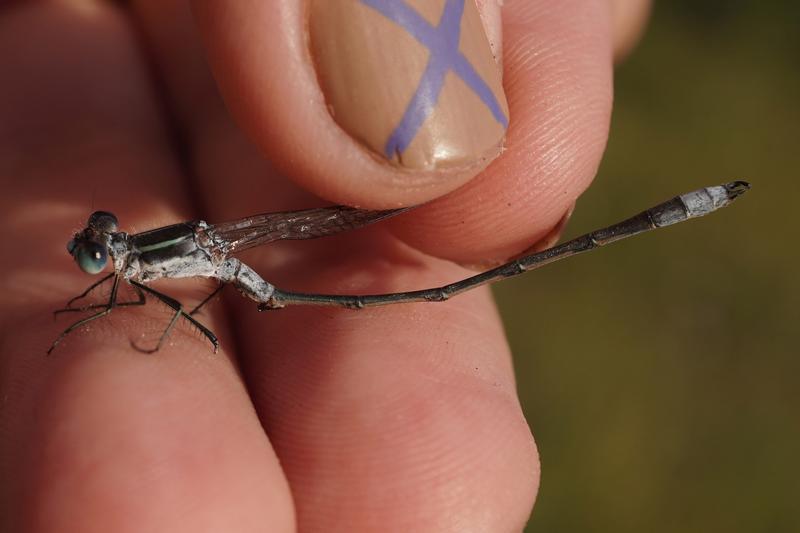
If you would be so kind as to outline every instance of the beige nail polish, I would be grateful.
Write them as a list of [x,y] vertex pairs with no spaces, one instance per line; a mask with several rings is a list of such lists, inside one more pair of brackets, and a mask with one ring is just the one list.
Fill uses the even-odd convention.
[[350,135],[377,155],[400,167],[412,170],[429,170],[485,164],[499,154],[508,122],[508,106],[503,92],[500,67],[493,57],[474,0],[309,0],[309,27],[311,52],[320,85],[333,118]]

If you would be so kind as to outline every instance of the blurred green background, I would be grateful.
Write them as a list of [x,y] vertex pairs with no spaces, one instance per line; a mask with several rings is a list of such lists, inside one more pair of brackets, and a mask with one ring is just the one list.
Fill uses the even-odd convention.
[[737,204],[710,217],[632,239],[495,287],[515,356],[521,398],[538,443],[542,461],[542,485],[527,532],[800,532],[800,397],[798,235],[800,141],[800,2],[665,0],[656,4],[649,28],[639,48],[617,69],[615,106],[610,144],[596,184],[581,199],[566,238],[617,220],[676,193],[741,177],[750,180],[755,188]]

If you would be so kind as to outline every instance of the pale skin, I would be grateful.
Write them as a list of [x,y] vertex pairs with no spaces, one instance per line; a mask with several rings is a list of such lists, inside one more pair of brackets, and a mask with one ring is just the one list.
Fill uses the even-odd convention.
[[[272,245],[248,256],[248,264],[271,281],[289,289],[320,292],[387,292],[435,286],[469,274],[457,265],[499,262],[550,236],[593,177],[605,146],[611,103],[611,76],[613,49],[629,50],[643,21],[642,2],[506,0],[502,35],[506,87],[512,119],[505,153],[486,170],[443,176],[403,176],[358,151],[308,95],[292,36],[296,2],[197,2],[193,19],[185,3],[137,1],[125,6],[65,1],[0,9],[0,176],[6,192],[0,199],[0,228],[4,228],[0,291],[0,531],[516,531],[527,521],[538,490],[539,462],[534,441],[517,401],[510,354],[489,291],[480,289],[441,304],[404,305],[359,311],[299,307],[262,314],[232,291],[206,309],[201,319],[221,337],[221,352],[214,356],[205,342],[184,326],[158,354],[144,356],[127,342],[157,314],[124,309],[101,324],[73,335],[48,358],[44,351],[68,321],[54,323],[50,313],[95,280],[76,268],[63,246],[94,208],[115,211],[124,230],[139,231],[186,219],[229,220],[253,213],[319,205],[320,199],[374,209],[429,202],[426,206],[378,226],[331,239]],[[246,24],[268,8],[283,15],[264,18],[273,28]],[[182,300],[198,292],[160,288]],[[222,94],[201,58],[207,54]],[[484,2],[488,25],[500,20]]]

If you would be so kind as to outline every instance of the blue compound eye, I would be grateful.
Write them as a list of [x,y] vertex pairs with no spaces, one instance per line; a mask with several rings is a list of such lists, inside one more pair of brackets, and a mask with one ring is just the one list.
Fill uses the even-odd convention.
[[77,245],[74,239],[71,239],[67,244],[66,248],[69,254],[73,256],[75,249]]
[[116,232],[118,228],[118,222],[116,216],[111,213],[103,211],[96,211],[90,215],[87,224],[87,226],[92,228],[99,232],[110,233]]
[[108,255],[107,251],[104,246],[92,241],[88,241],[79,244],[73,247],[75,260],[81,269],[88,274],[96,274],[102,271],[105,267],[107,263]]

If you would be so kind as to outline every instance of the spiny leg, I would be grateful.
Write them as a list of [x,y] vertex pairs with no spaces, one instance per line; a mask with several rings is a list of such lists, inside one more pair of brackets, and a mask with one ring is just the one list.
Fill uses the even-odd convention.
[[179,318],[183,317],[193,325],[210,341],[213,346],[215,354],[218,351],[219,343],[215,334],[210,330],[183,310],[180,302],[141,283],[130,279],[131,284],[153,296],[174,310],[175,314],[159,340],[155,349],[150,351],[141,349],[132,343],[135,348],[146,353],[152,353],[158,350],[173,328]]
[[119,284],[119,274],[115,274],[111,292],[108,303],[104,306],[104,310],[82,319],[74,323],[64,330],[53,342],[47,352],[48,356],[50,354],[59,342],[71,332],[77,328],[110,313],[112,309],[116,306],[116,302]]
[[751,187],[745,182],[737,181],[720,186],[704,188],[671,199],[621,222],[589,233],[548,249],[518,259],[477,275],[440,287],[414,291],[372,295],[334,295],[285,292],[275,288],[268,294],[263,290],[261,300],[248,293],[245,294],[259,302],[258,310],[278,309],[288,305],[338,306],[353,309],[402,303],[438,301],[445,301],[451,297],[483,285],[518,275],[565,258],[647,231],[671,225],[704,215],[728,205]]
[[[132,286],[132,287],[137,294],[138,299],[134,301],[121,302],[117,301],[114,307],[140,306],[146,304],[146,299],[143,292],[138,287]],[[90,305],[76,308],[68,307],[56,310],[53,312],[56,316],[61,313],[70,312],[82,312],[94,309],[107,307],[107,304],[92,304]]]
[[[170,332],[181,316],[182,310],[176,310],[173,316],[169,323],[160,337],[154,348],[150,349],[142,348],[135,343],[135,341],[131,340],[131,346],[138,351],[144,353],[151,354],[157,352],[160,348],[168,336]],[[216,346],[215,351],[216,353]]]
[[194,315],[214,297],[221,292],[225,285],[224,283],[219,283],[217,287],[207,296],[189,312],[189,315]]
[[[54,311],[54,314],[58,314],[59,312],[74,309],[71,307],[74,302],[83,298],[87,296],[90,292],[116,274],[116,272],[112,272],[107,275],[103,277],[88,287],[85,291],[69,300],[66,304],[64,309],[61,309]],[[82,308],[73,308],[79,310]]]

